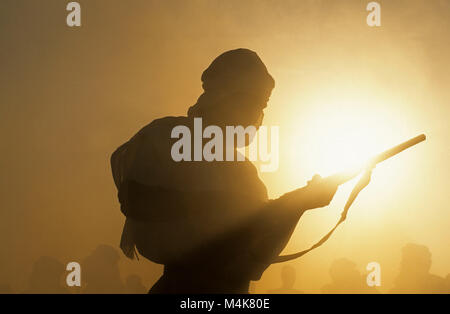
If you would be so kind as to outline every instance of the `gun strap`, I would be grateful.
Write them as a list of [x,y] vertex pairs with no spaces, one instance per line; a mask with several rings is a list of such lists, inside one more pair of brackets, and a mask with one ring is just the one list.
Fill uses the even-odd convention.
[[287,255],[280,255],[274,260],[273,264],[278,263],[286,262],[300,257],[317,248],[326,242],[334,232],[341,223],[345,221],[348,212],[350,207],[358,195],[368,184],[370,180],[371,170],[373,169],[368,169],[365,173],[360,179],[353,189],[349,197],[341,214],[341,217],[335,226],[323,237],[315,244],[308,249],[291,254]]

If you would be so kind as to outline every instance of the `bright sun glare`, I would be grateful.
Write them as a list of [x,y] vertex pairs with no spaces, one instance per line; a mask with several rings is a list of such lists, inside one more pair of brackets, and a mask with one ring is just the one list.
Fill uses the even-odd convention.
[[297,157],[302,154],[301,158],[304,162],[304,168],[312,169],[323,176],[361,166],[371,157],[396,144],[392,134],[395,124],[392,114],[388,114],[388,110],[374,104],[367,104],[367,100],[357,101],[353,99],[344,101],[329,101],[324,104],[318,104],[307,114],[308,118],[306,125],[299,125],[299,129],[295,133],[299,134],[307,132],[303,139],[301,151],[294,149],[289,153]]

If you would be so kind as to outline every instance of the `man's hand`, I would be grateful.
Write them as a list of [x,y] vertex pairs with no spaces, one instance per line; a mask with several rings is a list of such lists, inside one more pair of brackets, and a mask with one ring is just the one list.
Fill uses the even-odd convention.
[[323,178],[316,174],[308,183],[306,186],[287,193],[278,199],[274,201],[274,206],[287,208],[293,210],[299,210],[304,211],[329,205],[335,194],[339,185],[340,181],[333,177]]
[[302,190],[303,190],[302,208],[305,210],[323,207],[329,205],[334,196],[336,192],[338,187],[338,183],[334,180],[323,178],[319,175],[315,175]]

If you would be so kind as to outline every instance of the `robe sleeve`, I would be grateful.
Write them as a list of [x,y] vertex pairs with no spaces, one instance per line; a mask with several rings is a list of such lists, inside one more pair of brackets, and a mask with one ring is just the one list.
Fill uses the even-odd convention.
[[224,261],[223,267],[228,269],[227,272],[252,280],[259,280],[264,272],[275,260],[283,250],[291,237],[302,214],[301,210],[291,211],[277,207],[277,203],[273,201],[269,201],[263,208],[246,221],[243,225],[229,233],[229,234],[212,245],[217,252],[221,252],[217,258]]

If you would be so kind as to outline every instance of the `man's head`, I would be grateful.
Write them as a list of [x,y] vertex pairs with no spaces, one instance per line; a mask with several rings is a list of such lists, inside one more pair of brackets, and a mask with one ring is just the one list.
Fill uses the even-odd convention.
[[402,247],[402,255],[401,266],[403,270],[409,272],[413,272],[416,274],[426,274],[429,272],[432,263],[431,258],[431,253],[428,247],[421,245],[410,243]]
[[361,276],[357,268],[355,263],[345,258],[341,258],[333,261],[330,267],[329,273],[331,277],[335,283],[343,284],[352,285],[360,280]]
[[236,49],[224,53],[217,57],[203,73],[202,78],[204,92],[200,97],[197,103],[189,109],[188,116],[201,117],[209,124],[221,126],[232,125],[234,126],[241,125],[245,127],[252,125],[258,128],[262,124],[263,113],[275,84],[273,78],[268,72],[266,67],[256,53],[247,49]]
[[296,278],[296,272],[295,268],[289,265],[284,265],[281,271],[281,274],[282,284],[284,288],[292,288],[294,285]]

